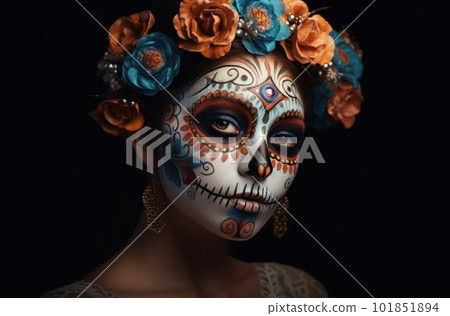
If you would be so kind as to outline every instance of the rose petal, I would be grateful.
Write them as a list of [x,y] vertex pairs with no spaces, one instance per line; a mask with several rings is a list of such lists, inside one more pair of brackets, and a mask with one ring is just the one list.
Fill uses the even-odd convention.
[[355,121],[355,117],[343,117],[345,118],[341,118],[341,122],[344,126],[347,130],[348,129],[353,126],[353,125]]
[[333,39],[329,34],[331,27],[325,19],[319,15],[315,15],[309,18],[297,28],[294,34],[290,38],[283,42],[281,44],[287,54],[288,60],[294,58],[301,63],[325,64],[332,60],[334,53],[334,46]]
[[332,58],[334,54],[334,50],[335,46],[333,42],[330,42],[332,43],[326,45],[325,48],[324,47],[321,54],[318,59],[314,62],[321,65],[331,62]]
[[[201,52],[206,58],[220,58],[225,53],[229,51],[229,47],[234,39],[237,27],[239,17],[237,12],[232,9],[228,0],[213,0],[209,1],[191,0],[183,0],[180,5],[180,9],[178,15],[174,18],[173,23],[178,35],[181,39],[178,43],[179,47],[188,51]],[[218,48],[209,49],[216,46]]]
[[198,12],[194,12],[198,10],[200,6],[195,6],[196,0],[185,0],[180,3],[180,5],[179,16],[182,18],[191,18],[195,13],[195,15],[199,13]]
[[155,22],[154,17],[150,11],[142,11],[142,12],[133,14],[128,17],[125,16],[121,17],[114,22],[109,29],[110,49],[112,52],[121,53],[125,50],[130,51],[132,50],[139,39],[146,35]]
[[352,104],[345,107],[341,110],[341,114],[345,117],[355,116],[356,115],[360,112],[360,108],[359,106],[355,104]]
[[180,19],[178,15],[174,17],[173,22],[175,28],[177,32],[177,34],[180,38],[185,39],[187,38],[185,31],[185,28],[183,27],[185,24],[183,19]]
[[329,115],[333,117],[336,121],[340,121],[346,128],[350,128],[353,124],[355,120],[354,116],[360,112],[360,107],[363,97],[360,89],[356,89],[351,83],[343,81],[340,85],[335,87],[333,96],[327,101],[327,108]]
[[231,42],[230,44],[221,46],[213,46],[209,48],[202,51],[201,52],[202,55],[207,58],[212,59],[217,59],[224,56],[230,51],[231,47]]
[[191,22],[190,34],[189,34],[191,39],[197,43],[210,43],[214,40],[214,35],[209,35],[203,32],[200,25],[199,24],[197,19],[192,19]]
[[309,18],[316,21],[317,21],[321,30],[327,34],[328,34],[332,31],[332,27],[331,26],[321,15],[317,14]]
[[284,40],[280,42],[281,47],[282,46],[285,51],[286,55],[289,60],[293,61],[295,60],[294,55],[292,51],[292,44],[291,40],[287,39],[289,40]]
[[143,115],[140,113],[138,113],[136,117],[128,123],[124,125],[123,124],[123,128],[128,131],[133,132],[138,130],[143,127],[144,123],[145,120]]
[[110,102],[107,101],[105,104],[104,111],[103,113],[106,120],[112,125],[117,126],[122,124],[128,119],[123,117],[122,118],[123,111],[118,107],[122,107],[119,104]]
[[227,25],[228,27],[231,23],[231,28],[229,28],[228,32],[220,32],[218,36],[214,39],[213,44],[218,45],[226,45],[231,43],[234,41],[236,32],[237,30],[238,24],[236,21],[240,20],[239,19],[238,13],[235,11],[230,9],[227,15],[227,19],[222,21],[223,25]]
[[309,11],[308,7],[304,1],[296,0],[286,0],[284,1],[285,5],[285,10],[284,15],[279,19],[284,23],[285,23],[289,20],[287,20],[288,15],[293,14],[295,15],[293,16],[304,16],[306,17],[308,15]]
[[208,43],[193,43],[190,41],[180,40],[178,44],[179,47],[188,51],[195,52],[200,52],[210,47],[210,44]]
[[148,34],[149,30],[152,28],[155,23],[155,19],[151,11],[147,10],[139,13],[139,19],[143,25],[140,37],[142,37]]
[[311,31],[315,28],[315,24],[314,21],[310,20],[307,20],[307,21],[303,23],[298,27],[297,27],[294,40],[298,43],[302,43],[308,40],[308,38],[310,35]]
[[123,134],[123,130],[121,128],[108,124],[110,123],[104,122],[106,123],[101,124],[102,129],[107,133],[112,135],[115,136],[119,136]]

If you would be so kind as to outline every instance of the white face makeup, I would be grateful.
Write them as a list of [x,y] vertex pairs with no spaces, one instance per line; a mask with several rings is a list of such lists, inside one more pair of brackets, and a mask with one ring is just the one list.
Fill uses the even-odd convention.
[[[304,112],[302,99],[295,86],[291,84],[293,80],[292,73],[273,57],[246,55],[226,59],[214,69],[200,77],[179,99],[181,104],[185,105],[197,122],[177,105],[168,104],[164,112],[163,131],[172,135],[172,159],[159,169],[161,183],[165,193],[170,200],[175,198],[198,176],[193,185],[174,203],[177,207],[210,231],[225,238],[233,240],[245,240],[254,236],[269,219],[278,205],[276,201],[283,198],[297,172],[299,145],[304,128],[303,116]],[[297,138],[297,142],[286,144],[286,138]]]

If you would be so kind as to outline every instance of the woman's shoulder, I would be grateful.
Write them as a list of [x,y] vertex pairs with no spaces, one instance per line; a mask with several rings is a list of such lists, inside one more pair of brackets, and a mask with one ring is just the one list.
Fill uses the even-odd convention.
[[92,284],[86,281],[80,280],[60,287],[50,291],[46,292],[41,295],[42,298],[75,298],[79,297],[94,298],[113,298],[117,296],[112,293],[106,291],[100,286],[96,284]]
[[328,296],[326,291],[319,281],[303,270],[290,266],[273,262],[265,262],[261,263],[252,263],[255,265],[259,281],[262,297],[318,297],[323,298]]
[[[327,293],[323,286],[313,277],[308,273],[300,269],[290,266],[273,262],[264,262],[260,263],[253,263],[257,273],[261,296],[273,298],[280,297],[327,297]],[[114,298],[118,296],[103,289],[100,285],[81,280],[79,280],[44,293],[40,297],[47,298],[74,298],[79,297],[102,298]]]

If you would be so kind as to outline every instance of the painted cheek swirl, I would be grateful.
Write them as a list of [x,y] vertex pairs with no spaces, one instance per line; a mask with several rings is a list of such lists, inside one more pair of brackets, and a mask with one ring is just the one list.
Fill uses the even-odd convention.
[[238,230],[238,224],[236,220],[232,218],[228,218],[222,222],[221,227],[222,232],[230,236],[234,236],[237,234]]
[[249,237],[252,233],[254,229],[255,224],[253,223],[255,222],[246,222],[242,227],[239,232],[240,237],[245,238]]
[[241,220],[237,221],[236,219],[232,218],[227,218],[222,222],[221,227],[221,231],[227,235],[231,237],[238,238],[248,238],[253,232],[255,225],[254,221],[244,222]]

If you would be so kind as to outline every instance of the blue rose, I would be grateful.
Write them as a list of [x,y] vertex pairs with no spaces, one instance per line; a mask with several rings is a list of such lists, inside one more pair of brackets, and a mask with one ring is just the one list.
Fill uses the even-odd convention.
[[235,0],[233,3],[233,8],[238,12],[240,19],[244,20],[243,26],[241,29],[242,34],[247,33],[249,34],[243,37],[242,43],[251,54],[266,55],[275,49],[276,43],[289,37],[290,35],[290,30],[286,25],[278,20],[284,13],[284,4],[279,0]]
[[342,38],[342,36],[338,38],[339,33],[333,30],[330,34],[335,40],[335,50],[334,55],[332,61],[334,65],[338,68],[339,72],[344,76],[341,77],[351,83],[354,87],[359,88],[359,79],[361,78],[363,70],[363,65],[361,60],[358,54],[353,50],[351,46],[346,43]]
[[180,66],[180,59],[181,53],[175,41],[162,33],[158,32],[154,32],[142,38],[137,42],[136,46],[131,55],[127,55],[123,63],[122,74],[124,81],[136,91],[145,95],[152,96],[167,87],[172,83],[174,77],[178,74]]

